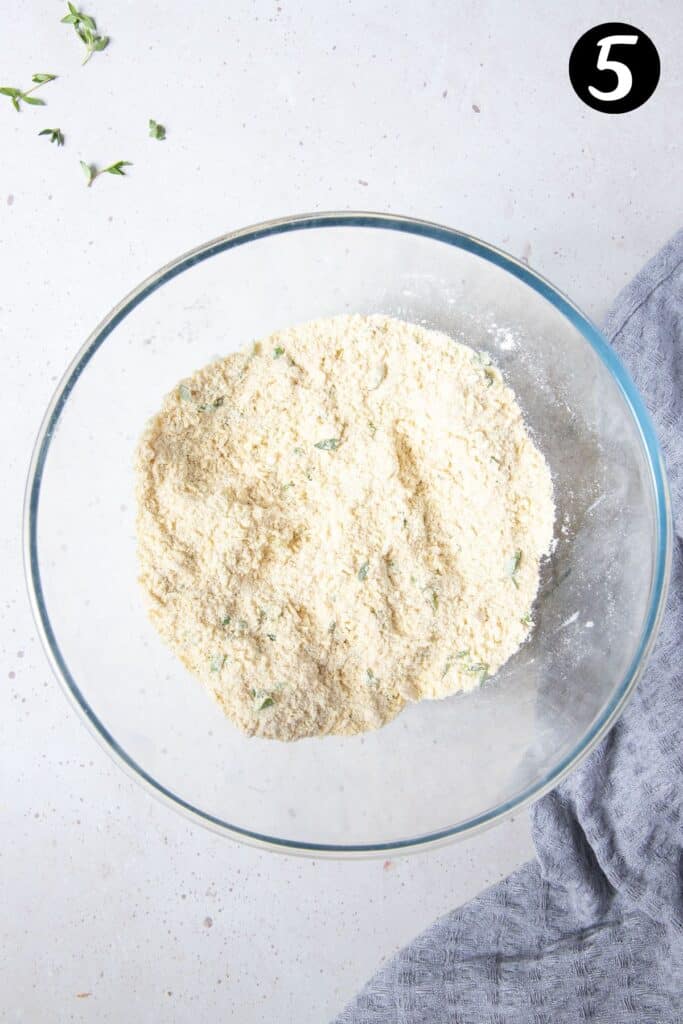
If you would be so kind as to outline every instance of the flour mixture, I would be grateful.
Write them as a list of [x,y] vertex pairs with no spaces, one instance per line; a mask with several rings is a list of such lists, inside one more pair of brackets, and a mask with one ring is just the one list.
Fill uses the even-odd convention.
[[167,397],[140,442],[137,460],[141,578],[156,629],[192,673],[199,677],[232,720],[246,733],[284,740],[317,735],[361,732],[388,723],[409,702],[473,689],[491,675],[517,650],[532,628],[532,605],[538,588],[540,560],[551,544],[554,514],[552,484],[547,464],[530,438],[514,395],[488,357],[442,335],[386,316],[339,316],[280,331],[243,352],[229,355],[185,379]]

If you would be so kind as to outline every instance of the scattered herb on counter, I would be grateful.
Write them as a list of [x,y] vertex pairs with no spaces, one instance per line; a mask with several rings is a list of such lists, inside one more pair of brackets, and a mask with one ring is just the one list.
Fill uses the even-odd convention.
[[517,580],[516,575],[522,560],[522,551],[517,548],[508,565],[508,574],[517,588],[520,586]]
[[90,187],[96,178],[105,173],[120,176],[125,176],[124,166],[132,166],[131,161],[121,160],[99,170],[93,165],[81,160],[80,164],[87,181],[87,186]]
[[338,449],[341,443],[340,439],[336,438],[328,438],[314,444],[315,448],[325,451],[334,451]]
[[64,146],[64,136],[60,128],[53,129],[47,128],[38,133],[39,136],[49,136],[50,143],[56,143],[58,147]]
[[227,655],[214,655],[210,662],[210,672],[220,672],[224,665],[226,660]]
[[31,94],[48,82],[54,81],[58,76],[46,73],[37,73],[32,76],[33,87],[27,90],[23,90],[13,87],[4,86],[0,88],[0,94],[8,96],[15,110],[20,113],[21,108],[20,104],[23,102],[29,105],[46,105],[44,100],[40,98],[32,96]]
[[148,124],[149,136],[154,139],[161,141],[166,140],[166,130],[165,126],[150,118]]
[[75,32],[86,47],[86,54],[81,64],[87,63],[94,52],[102,51],[109,44],[109,37],[98,35],[95,19],[78,10],[73,3],[67,2],[68,13],[61,19],[61,23],[73,25]]
[[369,562],[366,561],[359,569],[357,575],[358,580],[362,582],[366,580],[368,575],[369,567]]
[[276,359],[280,358],[284,354],[285,350],[281,346],[277,346],[273,351],[273,358]]

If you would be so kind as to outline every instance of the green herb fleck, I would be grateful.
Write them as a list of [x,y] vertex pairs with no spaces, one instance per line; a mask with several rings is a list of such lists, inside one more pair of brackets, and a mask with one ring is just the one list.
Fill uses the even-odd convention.
[[192,399],[191,393],[189,388],[184,384],[180,384],[178,391],[180,399],[184,401],[191,401]]
[[523,626],[528,627],[530,626],[532,621],[529,612],[522,617],[520,621]]
[[377,429],[377,428],[373,421],[369,421],[368,424],[371,436],[374,439],[376,435]]
[[77,35],[86,47],[86,53],[82,64],[87,63],[94,52],[98,52],[105,49],[110,39],[106,36],[100,36],[97,32],[96,23],[93,18],[78,10],[75,5],[69,2],[67,15],[62,18],[61,23],[72,24]]
[[508,574],[517,589],[519,585],[516,575],[522,560],[522,551],[518,548],[514,553],[508,564]]
[[492,461],[498,465],[499,467],[503,465],[500,459],[493,455],[490,456],[491,461]]
[[261,711],[275,704],[275,701],[272,696],[267,696],[261,703],[256,710]]
[[267,633],[269,634],[266,634],[267,638],[272,642],[276,642],[276,635],[271,633]]
[[496,379],[496,375],[494,370],[489,367],[485,367],[484,373],[486,380],[486,386],[491,387]]
[[231,619],[231,615],[227,615],[222,619],[221,624],[222,627],[226,627],[230,625]]
[[480,662],[478,663],[474,663],[466,667],[466,671],[469,673],[478,675],[478,682],[481,683],[488,677],[489,665],[486,663]]
[[437,592],[434,590],[432,590],[431,596],[432,606],[435,613],[438,609],[439,605],[439,600]]
[[484,366],[488,366],[492,363],[491,357],[488,352],[482,350],[478,350],[475,354],[474,358]]
[[341,443],[340,439],[336,438],[328,438],[314,444],[315,448],[325,451],[334,451],[338,449]]
[[198,410],[204,412],[212,412],[219,408],[223,405],[225,400],[224,396],[220,396],[210,402],[199,404],[198,406]]
[[157,122],[153,119],[149,119],[148,124],[149,136],[154,139],[161,141],[164,141],[166,137],[166,131],[165,126]]
[[18,88],[5,86],[0,87],[0,94],[8,96],[15,110],[20,113],[21,108],[20,104],[23,102],[29,105],[45,105],[45,100],[30,95],[43,85],[56,79],[56,75],[45,73],[37,73],[32,76],[33,87],[27,90],[22,90]]
[[215,672],[220,672],[224,665],[226,660],[226,655],[214,655],[210,662],[210,671]]
[[329,626],[328,629],[329,633],[333,635],[336,630],[337,625],[336,621],[332,621]]
[[238,621],[238,626],[241,633],[247,632],[248,628],[248,623],[243,618]]
[[273,351],[273,358],[276,359],[280,358],[284,354],[285,350],[281,346],[277,346]]
[[362,582],[366,580],[368,575],[369,567],[369,562],[366,561],[359,569],[357,575],[358,580]]
[[281,485],[281,489],[282,493],[284,493],[289,490],[289,489],[294,487],[294,483],[295,482],[291,481],[289,483]]
[[304,453],[304,449],[300,447],[294,447],[293,452],[298,455],[303,455]]
[[379,682],[372,669],[368,667],[366,671],[367,679],[368,683],[375,684]]
[[95,179],[103,174],[110,174],[124,177],[127,173],[122,169],[126,166],[131,166],[132,162],[124,160],[118,161],[113,164],[101,169],[97,169],[95,165],[87,163],[81,160],[80,164],[87,181],[87,186],[90,187]]
[[58,147],[64,146],[64,136],[62,132],[59,128],[49,129],[51,128],[46,128],[38,133],[39,136],[50,136],[50,143],[56,143]]

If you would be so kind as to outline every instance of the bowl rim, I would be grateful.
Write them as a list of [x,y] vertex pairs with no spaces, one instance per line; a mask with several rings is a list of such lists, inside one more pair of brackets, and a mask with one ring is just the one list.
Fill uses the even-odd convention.
[[[42,644],[53,671],[68,698],[87,727],[115,762],[161,801],[217,833],[254,846],[283,853],[321,857],[354,858],[394,855],[432,848],[484,830],[543,796],[588,756],[622,712],[643,671],[663,616],[670,574],[672,545],[672,516],[664,462],[654,428],[643,401],[623,364],[597,327],[562,292],[520,260],[474,236],[437,223],[394,214],[359,211],[341,211],[291,215],[231,231],[186,252],[143,280],[106,315],[75,355],[58,384],[43,417],[33,449],[26,486],[23,513],[23,545],[24,569],[32,612]],[[67,400],[87,364],[117,325],[145,298],[174,277],[202,261],[234,247],[278,234],[330,227],[357,227],[392,230],[424,237],[462,249],[509,272],[547,300],[579,331],[608,369],[618,387],[635,422],[648,460],[655,506],[656,556],[647,610],[635,655],[612,697],[575,747],[541,778],[504,803],[435,832],[381,843],[330,844],[272,836],[235,825],[193,805],[148,773],[121,746],[91,708],[68,667],[49,618],[42,585],[38,549],[38,515],[43,472],[52,437]]]

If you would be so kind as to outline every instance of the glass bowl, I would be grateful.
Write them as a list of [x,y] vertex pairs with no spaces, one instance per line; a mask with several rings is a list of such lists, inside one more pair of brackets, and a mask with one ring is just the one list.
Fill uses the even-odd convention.
[[[39,630],[54,670],[83,719],[120,765],[168,803],[224,835],[288,852],[354,856],[421,848],[467,834],[501,818],[549,789],[586,755],[619,715],[643,668],[665,601],[672,540],[665,472],[652,425],[631,380],[596,328],[560,293],[526,266],[481,241],[444,227],[390,215],[336,213],[285,218],[225,235],[175,260],[136,288],[99,325],[68,368],[44,417],[30,469],[25,510],[27,580]],[[556,548],[544,566],[532,637],[496,676],[475,693],[409,706],[393,723],[375,733],[282,743],[243,736],[162,643],[147,619],[137,579],[133,455],[142,427],[177,381],[213,359],[284,326],[345,312],[384,313],[438,329],[489,353],[516,394],[553,474],[557,507]]]

